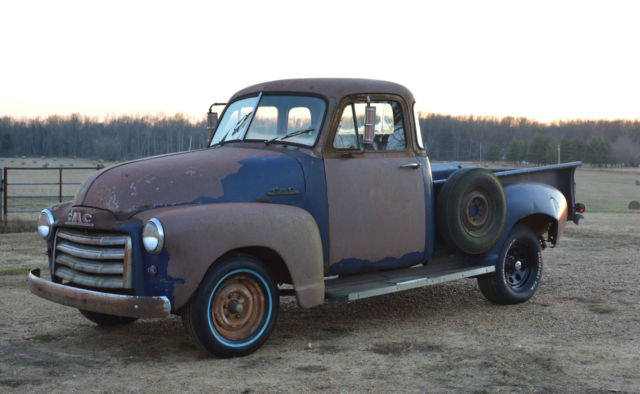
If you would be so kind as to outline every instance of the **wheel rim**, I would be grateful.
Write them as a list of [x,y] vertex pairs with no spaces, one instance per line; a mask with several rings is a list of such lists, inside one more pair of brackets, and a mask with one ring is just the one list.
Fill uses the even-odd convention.
[[264,319],[265,313],[265,296],[263,288],[254,277],[240,274],[230,277],[220,284],[213,298],[210,314],[213,326],[217,333],[227,340],[236,341],[244,340],[250,337],[257,331]]
[[513,289],[521,289],[525,287],[532,273],[533,268],[531,263],[532,261],[525,247],[515,242],[509,249],[505,258],[505,263],[504,274],[506,283]]
[[479,188],[471,191],[465,195],[462,202],[463,212],[462,218],[465,227],[470,234],[476,236],[480,236],[487,230],[491,223],[489,219],[493,216],[494,204],[491,195],[484,190]]

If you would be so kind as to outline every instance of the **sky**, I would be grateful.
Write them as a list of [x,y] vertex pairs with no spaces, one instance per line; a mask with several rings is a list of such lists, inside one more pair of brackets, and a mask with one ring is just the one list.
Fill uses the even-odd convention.
[[416,0],[316,1],[73,1],[0,0],[0,116],[33,118],[78,113],[100,118],[122,114],[183,114],[194,119],[202,119],[211,103],[227,100],[235,91],[252,84],[275,79],[310,77],[351,77],[389,80],[403,84],[414,93],[419,111],[456,115],[495,116],[524,116],[544,122],[574,119],[640,119],[640,1],[420,1]]

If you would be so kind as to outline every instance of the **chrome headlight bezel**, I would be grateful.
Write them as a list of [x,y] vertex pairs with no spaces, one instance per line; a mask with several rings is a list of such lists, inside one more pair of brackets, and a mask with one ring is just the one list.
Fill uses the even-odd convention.
[[53,227],[55,220],[52,213],[49,209],[43,209],[40,214],[37,223],[37,231],[42,238],[46,240],[50,239],[51,235],[53,231]]
[[142,234],[142,239],[145,250],[149,253],[153,255],[157,255],[163,250],[165,237],[163,226],[157,218],[152,218],[147,221],[144,227]]

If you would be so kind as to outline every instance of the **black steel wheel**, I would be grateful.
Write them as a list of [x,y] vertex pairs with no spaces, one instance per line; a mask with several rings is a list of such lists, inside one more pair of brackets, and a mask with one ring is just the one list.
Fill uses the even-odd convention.
[[501,183],[491,171],[480,168],[465,168],[457,171],[449,177],[440,191],[437,198],[437,213],[438,229],[444,241],[451,247],[461,252],[469,254],[480,254],[489,250],[498,240],[503,230],[506,218],[506,200]]
[[496,265],[496,272],[478,277],[478,284],[481,291],[488,300],[500,304],[513,304],[526,301],[533,296],[540,282],[543,264],[542,250],[540,242],[537,236],[529,227],[516,225],[507,238],[503,246]]
[[132,317],[126,317],[118,316],[85,310],[79,309],[80,313],[86,318],[91,321],[99,325],[104,326],[112,326],[129,324],[139,319]]
[[220,357],[230,357],[248,355],[263,345],[273,330],[278,313],[279,297],[276,285],[264,264],[250,256],[241,255],[229,258],[214,266],[205,277],[203,281],[182,312],[182,318],[185,328],[193,343],[202,350]]

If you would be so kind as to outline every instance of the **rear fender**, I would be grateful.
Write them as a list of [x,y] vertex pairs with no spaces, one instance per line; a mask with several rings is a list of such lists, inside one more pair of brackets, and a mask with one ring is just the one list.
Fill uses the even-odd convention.
[[186,304],[213,263],[230,251],[241,248],[258,247],[271,249],[284,260],[295,288],[298,303],[306,309],[322,303],[324,299],[324,277],[322,244],[316,222],[307,211],[294,206],[260,203],[218,203],[204,205],[166,208],[146,211],[135,216],[144,223],[153,216],[161,222],[165,233],[165,244],[163,252],[158,256],[147,256],[146,265],[157,265],[158,278],[147,277],[147,282],[164,282],[165,291],[172,301],[172,310],[176,311]]
[[512,228],[519,223],[531,226],[534,231],[538,231],[537,224],[541,222],[552,222],[549,230],[552,234],[552,239],[554,246],[563,232],[566,223],[568,210],[566,199],[560,191],[548,185],[536,183],[515,183],[504,186],[504,190],[507,203],[507,217],[503,233],[498,241],[491,250],[478,258],[478,264],[487,266],[495,264],[501,249]]

